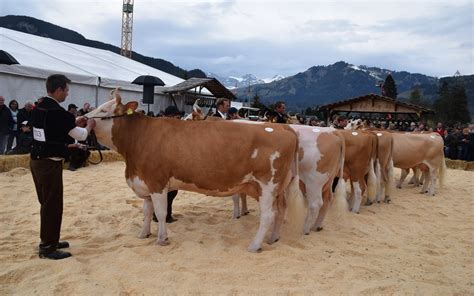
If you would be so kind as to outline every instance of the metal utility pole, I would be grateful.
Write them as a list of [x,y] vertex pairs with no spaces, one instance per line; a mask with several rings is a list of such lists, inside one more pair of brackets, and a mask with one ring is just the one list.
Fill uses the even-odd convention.
[[133,6],[134,0],[123,0],[122,19],[122,27],[121,46],[121,50],[120,54],[129,58],[131,58],[132,52],[132,37],[133,15]]

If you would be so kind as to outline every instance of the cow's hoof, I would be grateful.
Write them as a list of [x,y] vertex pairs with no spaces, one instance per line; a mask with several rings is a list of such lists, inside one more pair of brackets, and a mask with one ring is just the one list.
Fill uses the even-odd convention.
[[248,250],[249,252],[254,253],[260,253],[262,252],[262,248],[261,247],[257,248],[249,247]]
[[380,201],[377,201],[377,203],[380,203]]
[[243,216],[245,216],[249,214],[250,212],[249,211],[245,211],[243,214]]
[[234,219],[240,219],[241,216],[236,216],[238,217],[234,217]]
[[165,246],[169,245],[169,242],[167,237],[166,239],[162,240],[157,240],[156,244],[161,246]]
[[267,244],[272,245],[274,243],[278,242],[279,240],[279,238],[275,238],[277,239],[271,239],[267,240]]
[[311,233],[309,232],[305,232],[304,235],[309,235]]
[[323,230],[323,227],[317,227],[316,230],[316,232],[319,232]]
[[396,188],[401,189],[402,189],[402,186],[398,186],[397,184]]
[[140,239],[144,239],[150,237],[151,235],[151,233],[141,233],[139,236]]

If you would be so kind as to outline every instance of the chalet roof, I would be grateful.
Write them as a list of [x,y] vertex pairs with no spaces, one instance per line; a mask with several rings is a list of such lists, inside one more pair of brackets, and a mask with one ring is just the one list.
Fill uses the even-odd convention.
[[185,92],[191,89],[198,88],[196,87],[204,88],[204,87],[208,90],[217,98],[227,98],[231,100],[235,100],[236,98],[234,94],[230,91],[215,78],[191,78],[187,80],[173,86],[163,88],[163,92],[170,94],[182,92]]
[[[367,100],[376,100],[388,102],[393,104],[397,106],[402,106],[412,110],[416,113],[433,113],[435,112],[431,109],[416,105],[396,100],[389,97],[372,94],[365,95],[353,98],[332,103],[320,106],[317,111],[338,111],[337,108],[349,104]],[[377,109],[372,111],[377,112]]]

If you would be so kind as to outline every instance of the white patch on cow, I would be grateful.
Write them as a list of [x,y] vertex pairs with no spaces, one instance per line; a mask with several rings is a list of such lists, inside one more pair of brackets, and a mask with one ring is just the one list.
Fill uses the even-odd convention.
[[268,127],[264,129],[266,130],[265,131],[269,132],[273,132],[273,128]]
[[142,180],[137,176],[136,176],[132,179],[127,179],[127,183],[130,188],[134,191],[137,196],[141,197],[145,197],[150,196],[150,193],[148,188],[144,181]]
[[316,133],[320,132],[320,129],[316,128],[312,129],[312,131]]
[[433,135],[429,136],[434,139],[437,137]]
[[379,137],[380,137],[384,134],[380,133],[375,134]]
[[255,159],[257,157],[258,153],[258,149],[255,149],[252,154],[251,157],[253,159]]
[[357,136],[358,134],[358,132],[352,132],[352,135]]

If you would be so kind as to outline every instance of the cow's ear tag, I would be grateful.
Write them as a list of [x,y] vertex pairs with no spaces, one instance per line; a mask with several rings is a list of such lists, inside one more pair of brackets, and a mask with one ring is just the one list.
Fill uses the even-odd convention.
[[135,112],[130,108],[128,108],[126,112],[127,115],[131,115]]

